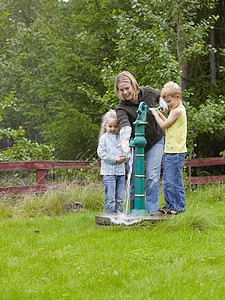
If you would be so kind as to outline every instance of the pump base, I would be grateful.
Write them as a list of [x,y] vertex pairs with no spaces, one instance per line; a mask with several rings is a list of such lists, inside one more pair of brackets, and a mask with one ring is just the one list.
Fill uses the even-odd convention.
[[131,209],[130,213],[129,214],[129,215],[144,216],[151,215],[153,214],[149,213],[149,211],[145,209]]
[[159,213],[155,213],[150,215],[145,216],[143,215],[131,215],[129,214],[127,215],[123,213],[110,213],[108,214],[101,214],[95,215],[95,223],[99,225],[134,225],[140,223],[156,223],[168,219],[172,216]]

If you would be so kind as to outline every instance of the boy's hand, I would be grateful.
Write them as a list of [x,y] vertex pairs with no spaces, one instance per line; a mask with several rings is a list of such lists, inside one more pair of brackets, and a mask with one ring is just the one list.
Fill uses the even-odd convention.
[[119,164],[123,163],[125,159],[125,155],[121,155],[119,156],[118,156],[116,160]]
[[158,109],[156,108],[150,108],[151,113],[154,115],[158,115],[159,113]]
[[161,113],[166,114],[168,112],[168,108],[164,107],[161,109],[160,110]]

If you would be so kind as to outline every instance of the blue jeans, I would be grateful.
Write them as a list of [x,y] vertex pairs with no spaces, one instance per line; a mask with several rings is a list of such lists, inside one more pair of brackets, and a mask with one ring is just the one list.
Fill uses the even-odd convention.
[[[161,163],[163,154],[164,146],[164,139],[162,138],[154,145],[148,150],[146,152],[146,197],[145,208],[151,212],[156,212],[158,211],[159,201],[159,183],[161,168]],[[130,187],[130,209],[134,209],[134,205],[135,183],[135,157],[134,159],[132,171]]]
[[177,211],[185,211],[186,209],[186,204],[184,190],[182,172],[183,168],[184,160],[186,156],[186,153],[165,153],[163,159],[164,168],[163,171],[163,177],[162,181],[164,197],[166,202],[167,202],[166,207]]
[[125,175],[103,175],[103,180],[105,188],[105,192],[104,211],[106,213],[112,213],[123,212],[123,200],[125,184]]

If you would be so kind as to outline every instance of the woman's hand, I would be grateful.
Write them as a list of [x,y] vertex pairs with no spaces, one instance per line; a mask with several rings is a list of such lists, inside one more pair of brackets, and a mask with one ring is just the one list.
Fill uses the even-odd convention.
[[117,148],[122,147],[122,150],[127,154],[130,152],[129,141],[122,141],[118,146],[117,144]]

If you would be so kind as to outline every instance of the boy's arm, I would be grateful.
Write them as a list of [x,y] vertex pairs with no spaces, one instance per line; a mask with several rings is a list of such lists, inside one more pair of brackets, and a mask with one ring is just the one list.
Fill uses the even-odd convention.
[[[150,110],[154,116],[156,121],[161,128],[164,129],[168,128],[170,126],[180,117],[182,113],[181,109],[176,109],[170,113],[169,117],[167,118],[166,119],[161,113],[161,116],[157,109],[154,108]],[[164,118],[162,118],[163,116]]]
[[158,111],[159,117],[164,121],[168,119],[163,115],[163,113],[161,111]]

